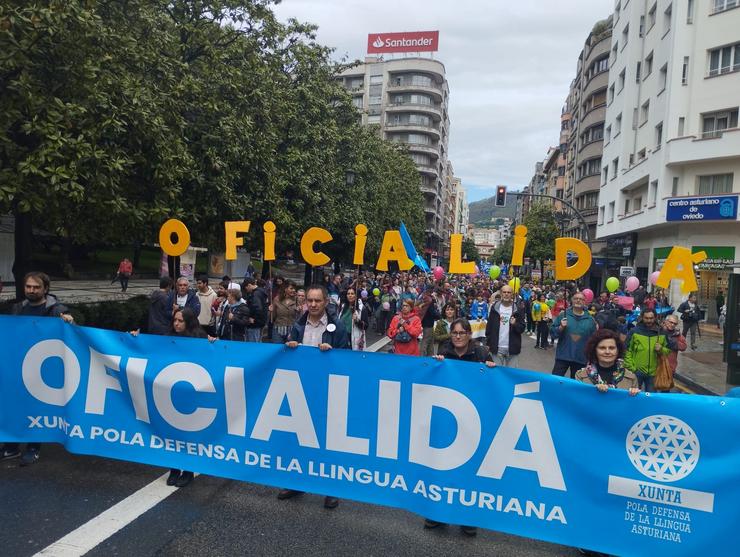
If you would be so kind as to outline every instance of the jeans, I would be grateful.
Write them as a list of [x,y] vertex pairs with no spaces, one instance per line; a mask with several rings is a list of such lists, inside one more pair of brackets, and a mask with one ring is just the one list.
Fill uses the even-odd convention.
[[638,371],[635,374],[638,380],[638,384],[639,388],[645,392],[655,392],[654,384],[655,376],[648,375],[642,372]]
[[507,367],[511,367],[513,368],[517,367],[518,361],[518,355],[511,355],[507,353],[502,353],[500,352],[494,356],[494,360],[497,366]]
[[549,335],[549,322],[542,320],[537,323],[537,335],[536,346],[539,346],[546,349],[549,345],[548,339]]
[[696,346],[696,334],[698,327],[698,322],[694,321],[683,321],[682,334],[686,338],[688,330],[690,337],[690,345],[693,350]]
[[262,328],[255,327],[253,328],[246,328],[246,342],[262,342]]
[[552,371],[552,375],[565,376],[566,371],[570,370],[570,377],[575,378],[575,373],[585,366],[585,363],[570,361],[556,359]]
[[130,276],[125,274],[121,274],[119,277],[119,280],[122,287],[122,291],[125,292],[127,291]]

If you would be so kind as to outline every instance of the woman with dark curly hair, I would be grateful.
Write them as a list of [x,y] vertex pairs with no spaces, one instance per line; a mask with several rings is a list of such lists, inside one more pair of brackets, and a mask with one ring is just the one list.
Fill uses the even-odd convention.
[[612,388],[626,389],[633,396],[640,392],[636,375],[625,368],[622,360],[625,350],[625,346],[618,334],[608,329],[599,329],[587,341],[584,351],[588,362],[586,366],[577,372],[575,378],[584,383],[595,385],[598,390],[603,393]]

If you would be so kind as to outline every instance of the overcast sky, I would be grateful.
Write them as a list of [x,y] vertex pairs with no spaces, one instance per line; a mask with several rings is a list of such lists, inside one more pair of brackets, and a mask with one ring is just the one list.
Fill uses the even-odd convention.
[[559,143],[560,113],[576,68],[576,60],[594,23],[611,13],[615,0],[563,0],[556,2],[541,0],[334,0],[285,0],[274,9],[281,21],[291,17],[318,25],[318,42],[334,48],[337,60],[346,55],[350,60],[365,58],[368,33],[440,30],[439,52],[433,56],[445,64],[450,91],[450,121],[449,156],[457,176],[461,177],[470,202],[491,196],[496,184],[505,184],[518,189],[530,181],[535,162],[543,159],[549,147]]

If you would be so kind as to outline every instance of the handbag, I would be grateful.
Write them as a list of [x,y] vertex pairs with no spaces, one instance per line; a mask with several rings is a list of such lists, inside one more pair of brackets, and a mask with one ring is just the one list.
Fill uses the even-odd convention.
[[667,357],[663,355],[658,355],[658,363],[655,376],[654,386],[657,391],[668,391],[673,388],[674,384],[673,379],[673,374]]
[[412,338],[410,334],[406,331],[405,330],[397,333],[395,337],[395,341],[402,343],[407,343],[411,342]]

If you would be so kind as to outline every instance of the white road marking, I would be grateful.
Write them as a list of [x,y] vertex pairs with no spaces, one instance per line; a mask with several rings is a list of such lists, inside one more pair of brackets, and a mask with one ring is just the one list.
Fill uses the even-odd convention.
[[39,552],[34,556],[55,557],[78,557],[87,553],[178,490],[177,486],[166,486],[168,472],[81,526]]

